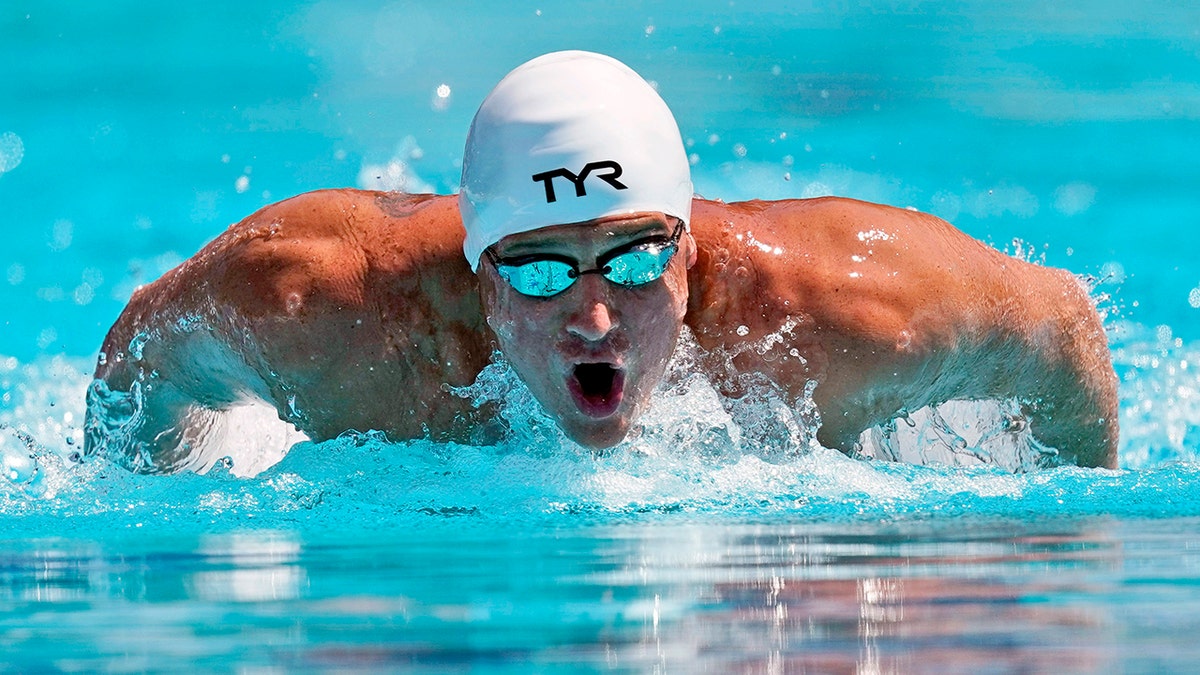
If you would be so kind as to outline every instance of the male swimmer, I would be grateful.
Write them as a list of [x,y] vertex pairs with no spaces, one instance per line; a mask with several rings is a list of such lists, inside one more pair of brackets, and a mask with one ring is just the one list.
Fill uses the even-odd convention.
[[[732,203],[694,199],[687,158],[674,117],[657,93],[630,68],[607,56],[575,51],[543,55],[511,71],[483,101],[468,134],[458,197],[345,190],[315,191],[266,207],[231,228],[182,265],[137,292],[107,336],[89,395],[88,451],[104,453],[141,472],[207,468],[223,452],[216,442],[222,411],[246,399],[261,399],[315,441],[353,430],[382,430],[391,438],[475,439],[493,420],[449,389],[472,384],[497,347],[565,434],[587,448],[607,448],[624,440],[653,395],[685,323],[704,352],[729,356],[735,371],[764,377],[796,401],[809,391],[821,414],[820,443],[850,451],[863,430],[924,406],[954,399],[1015,399],[1022,401],[1035,437],[1081,465],[1115,467],[1117,436],[1116,381],[1100,319],[1072,274],[1015,260],[979,243],[938,218],[911,211],[840,198]],[[773,334],[781,341],[765,353],[748,347]],[[736,396],[738,379],[725,373],[716,384]]]

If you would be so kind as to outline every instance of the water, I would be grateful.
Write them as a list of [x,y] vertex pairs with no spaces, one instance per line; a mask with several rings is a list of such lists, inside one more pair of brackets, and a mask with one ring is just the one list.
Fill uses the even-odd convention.
[[[0,213],[8,243],[0,252],[0,459],[0,661],[6,670],[236,670],[766,672],[1046,671],[1086,672],[1195,670],[1200,506],[1200,272],[1194,235],[1200,215],[1200,162],[1192,146],[1200,127],[1200,11],[1185,3],[884,3],[782,3],[766,8],[736,2],[443,4],[208,2],[204,9],[129,1],[98,4],[13,0],[0,7]],[[269,414],[241,410],[236,424],[252,455],[203,475],[134,476],[101,461],[78,462],[84,394],[101,339],[136,285],[153,279],[252,210],[306,190],[335,186],[452,190],[468,120],[487,89],[514,64],[560,47],[611,52],[655,82],[680,119],[701,193],[730,200],[838,194],[930,211],[1011,254],[1069,268],[1095,282],[1121,384],[1121,471],[1049,468],[1013,474],[1027,462],[943,466],[856,460],[811,445],[811,425],[781,413],[768,391],[727,411],[702,381],[678,380],[662,394],[643,435],[612,455],[594,458],[562,442],[500,369],[473,392],[502,397],[527,431],[493,447],[390,443],[367,435],[298,445],[282,458],[253,447]],[[937,444],[953,436],[915,412],[909,459],[960,461]],[[949,421],[972,444],[990,432],[960,410]],[[1001,434],[998,455],[1027,441]]]

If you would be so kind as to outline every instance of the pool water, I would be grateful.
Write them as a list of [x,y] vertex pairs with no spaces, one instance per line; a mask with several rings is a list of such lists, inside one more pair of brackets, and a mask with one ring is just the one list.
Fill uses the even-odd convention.
[[[646,2],[598,3],[208,2],[201,8],[128,0],[99,4],[14,0],[0,6],[0,210],[8,243],[0,252],[0,666],[11,671],[278,670],[624,672],[1192,671],[1200,662],[1200,494],[1200,190],[1200,10],[1185,3],[839,3]],[[269,411],[238,411],[245,453],[203,475],[134,476],[99,459],[79,461],[84,394],[101,340],[136,286],[152,280],[257,207],[309,190],[342,186],[448,192],[456,186],[461,148],[474,107],[505,71],[536,54],[569,47],[612,53],[653,81],[680,119],[700,193],[725,200],[843,195],[932,212],[1012,255],[1069,268],[1087,279],[1105,316],[1121,388],[1120,471],[1035,467],[1029,439],[995,433],[981,412],[955,408],[899,425],[907,463],[852,459],[814,445],[812,420],[763,393],[724,403],[687,365],[688,344],[638,438],[597,458],[564,441],[500,362],[462,395],[498,399],[515,433],[496,446],[390,442],[371,433],[294,446],[283,457],[258,448]]]

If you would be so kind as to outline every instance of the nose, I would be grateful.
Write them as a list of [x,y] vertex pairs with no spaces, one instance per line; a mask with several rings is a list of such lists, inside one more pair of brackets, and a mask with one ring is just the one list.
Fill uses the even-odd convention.
[[605,281],[597,275],[586,275],[575,284],[580,288],[577,308],[569,316],[566,326],[568,332],[590,342],[599,342],[620,325],[617,316],[611,306]]

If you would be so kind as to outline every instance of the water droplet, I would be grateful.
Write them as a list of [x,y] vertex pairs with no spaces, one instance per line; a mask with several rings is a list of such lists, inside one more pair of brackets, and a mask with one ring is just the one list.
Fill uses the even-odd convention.
[[450,106],[452,90],[448,84],[442,83],[435,89],[431,104],[433,109],[439,111],[445,110]]
[[138,361],[143,358],[143,351],[145,346],[151,338],[149,333],[142,331],[135,335],[131,340],[128,347],[128,351],[133,360]]
[[24,155],[24,146],[21,138],[14,133],[10,132],[0,134],[0,175],[13,170],[21,163]]
[[736,331],[737,335],[744,337],[749,334],[749,330],[747,326],[743,325],[739,325]]

